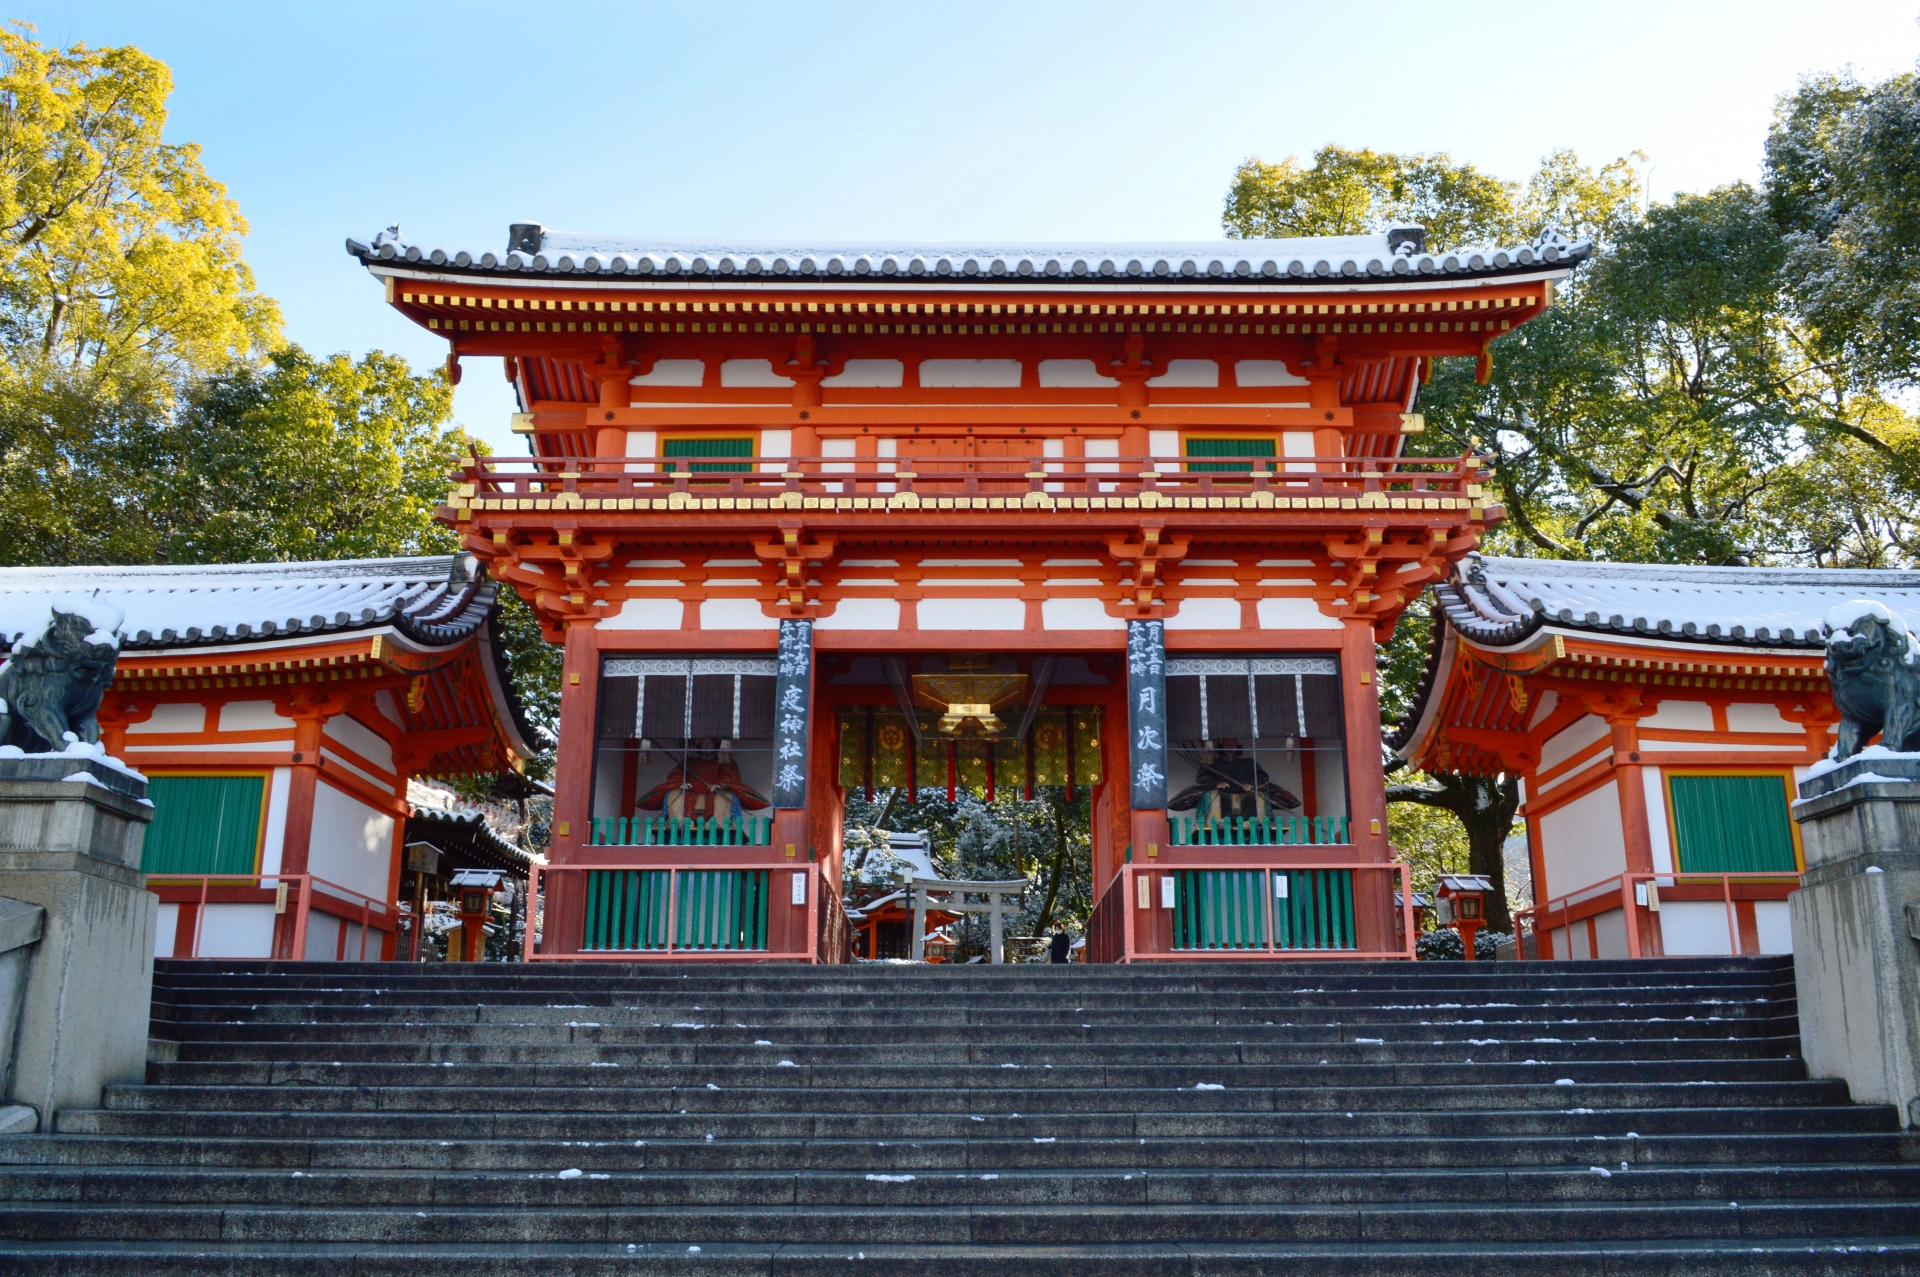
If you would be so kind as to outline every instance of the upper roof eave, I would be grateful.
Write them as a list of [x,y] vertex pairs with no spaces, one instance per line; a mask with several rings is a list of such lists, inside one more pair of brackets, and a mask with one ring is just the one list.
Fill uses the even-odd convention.
[[419,267],[447,280],[502,279],[584,279],[598,286],[673,283],[690,276],[702,286],[817,287],[823,283],[881,288],[936,286],[1136,288],[1258,287],[1282,290],[1345,288],[1370,290],[1399,283],[1430,288],[1434,283],[1557,277],[1591,255],[1595,244],[1550,232],[1527,244],[1424,252],[1406,232],[1361,236],[1136,244],[757,247],[611,239],[538,230],[539,249],[520,247],[501,252],[421,248],[389,229],[368,244],[349,238],[345,249],[369,267],[395,271]]

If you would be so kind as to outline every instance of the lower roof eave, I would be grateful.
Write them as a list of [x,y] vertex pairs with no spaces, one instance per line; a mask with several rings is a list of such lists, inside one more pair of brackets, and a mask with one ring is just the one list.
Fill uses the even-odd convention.
[[[1708,653],[1721,658],[1741,657],[1807,660],[1824,658],[1824,647],[1807,645],[1763,645],[1742,640],[1702,636],[1689,639],[1542,625],[1511,646],[1478,640],[1461,633],[1460,639],[1472,650],[1508,658],[1532,654],[1558,640],[1636,649],[1674,655],[1688,653],[1697,661]],[[1448,631],[1450,637],[1460,632],[1449,624]]]

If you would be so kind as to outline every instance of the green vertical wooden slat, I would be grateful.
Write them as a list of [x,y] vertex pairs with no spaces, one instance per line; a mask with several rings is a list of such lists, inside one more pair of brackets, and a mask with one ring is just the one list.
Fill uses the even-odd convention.
[[1791,872],[1796,869],[1785,784],[1778,775],[1742,776],[1729,775],[1669,776],[1680,871],[1698,873]]

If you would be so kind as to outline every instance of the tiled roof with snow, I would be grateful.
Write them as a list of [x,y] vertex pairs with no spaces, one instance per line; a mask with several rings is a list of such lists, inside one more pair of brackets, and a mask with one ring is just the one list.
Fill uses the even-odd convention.
[[1437,602],[1450,623],[1472,641],[1500,646],[1517,644],[1544,627],[1718,645],[1823,648],[1825,616],[1835,606],[1862,599],[1880,601],[1904,618],[1920,617],[1920,572],[1613,564],[1474,556],[1460,563],[1450,581],[1436,588]]
[[1426,252],[1421,228],[1401,228],[1376,235],[1199,241],[1039,244],[789,243],[758,241],[631,238],[548,230],[536,225],[515,225],[506,248],[498,250],[412,244],[393,226],[366,243],[348,238],[346,250],[366,263],[414,264],[454,273],[521,276],[636,277],[642,280],[719,279],[766,282],[837,278],[876,283],[1132,282],[1175,285],[1261,283],[1320,287],[1563,272],[1593,253],[1593,243],[1550,232],[1527,244]]
[[168,650],[389,627],[426,646],[445,646],[464,641],[483,624],[494,606],[498,586],[476,574],[471,556],[463,556],[458,573],[453,555],[369,560],[221,565],[37,568],[0,568],[0,641],[12,643],[48,605],[95,599],[112,603],[124,612],[122,651]]

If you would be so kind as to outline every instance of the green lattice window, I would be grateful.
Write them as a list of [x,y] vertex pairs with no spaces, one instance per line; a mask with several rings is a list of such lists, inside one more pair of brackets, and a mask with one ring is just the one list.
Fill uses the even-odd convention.
[[1785,779],[1779,774],[1755,775],[1669,775],[1668,780],[1679,869],[1684,873],[1792,872],[1797,869]]
[[667,458],[737,458],[745,460],[711,461],[688,461],[687,468],[690,473],[743,473],[752,471],[751,459],[754,455],[754,441],[750,438],[697,438],[666,439],[662,446],[662,457]]
[[1185,454],[1189,459],[1187,469],[1193,472],[1245,472],[1251,467],[1242,461],[1224,462],[1211,462],[1191,460],[1195,458],[1220,457],[1248,458],[1277,456],[1273,437],[1236,439],[1216,438],[1189,438],[1185,440]]
[[143,841],[142,871],[149,874],[248,874],[256,871],[266,784],[264,776],[162,776],[151,777],[147,794],[156,809]]

